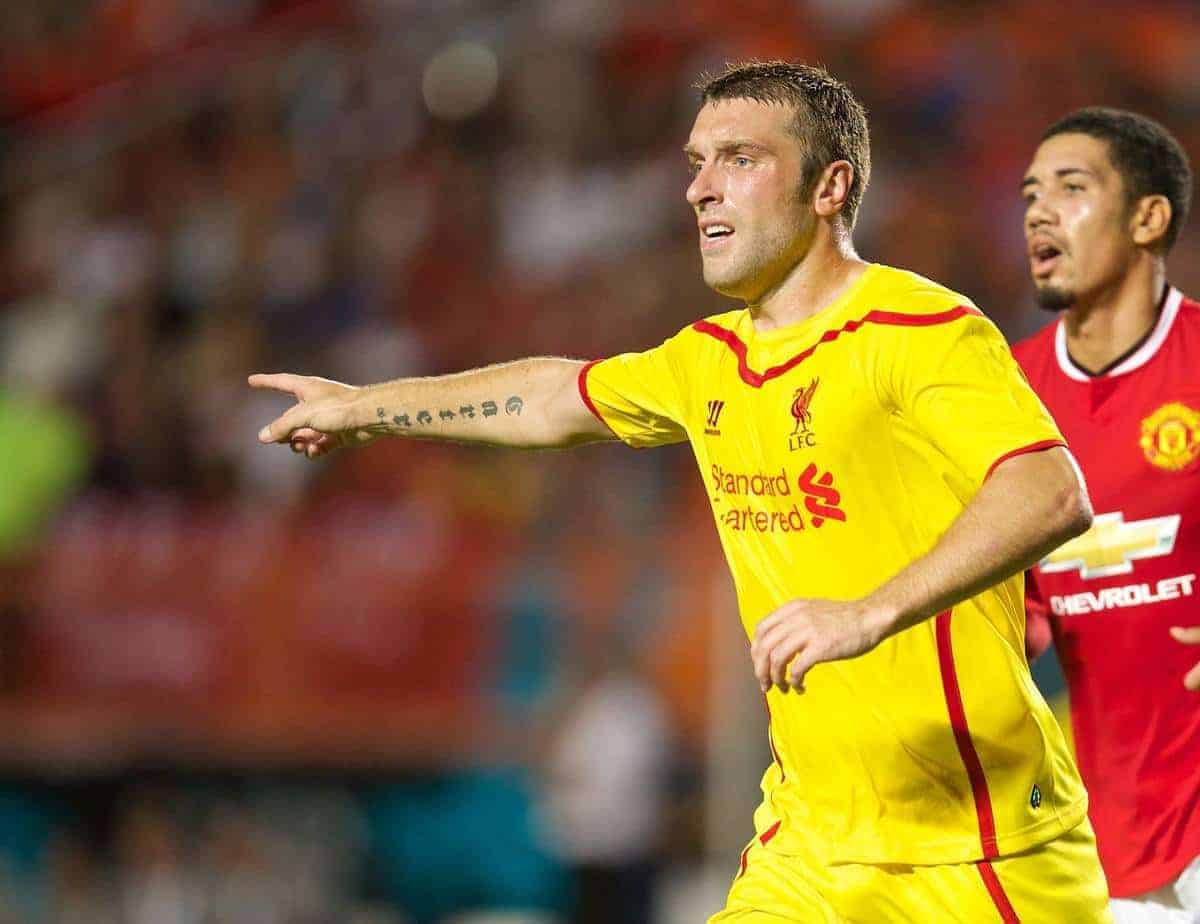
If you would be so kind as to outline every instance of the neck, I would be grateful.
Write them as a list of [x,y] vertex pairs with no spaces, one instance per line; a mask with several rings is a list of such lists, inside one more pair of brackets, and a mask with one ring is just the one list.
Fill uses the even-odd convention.
[[1064,315],[1068,351],[1073,360],[1087,370],[1100,371],[1127,352],[1148,333],[1157,321],[1165,285],[1165,264],[1161,257],[1146,255],[1130,272],[1123,275],[1117,284],[1077,302]]
[[867,263],[858,258],[848,234],[819,233],[814,236],[813,244],[782,281],[758,299],[747,303],[756,328],[760,331],[767,331],[801,322],[820,312],[856,281],[867,268]]

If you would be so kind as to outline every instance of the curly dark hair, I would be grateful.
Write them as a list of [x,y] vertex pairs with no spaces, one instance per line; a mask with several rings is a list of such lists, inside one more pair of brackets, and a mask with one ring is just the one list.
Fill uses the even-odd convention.
[[854,176],[842,211],[848,227],[852,228],[870,175],[870,152],[869,129],[865,110],[847,85],[833,77],[822,67],[780,61],[731,63],[719,76],[703,75],[695,87],[700,91],[702,105],[716,100],[751,99],[765,103],[791,106],[796,114],[791,129],[805,147],[805,195],[811,190],[822,168],[835,161],[846,160],[852,165]]
[[1172,248],[1187,218],[1192,198],[1192,174],[1186,154],[1177,139],[1159,122],[1135,112],[1105,107],[1088,107],[1071,112],[1051,125],[1042,136],[1042,142],[1059,134],[1078,133],[1091,136],[1106,144],[1110,161],[1121,177],[1125,189],[1127,208],[1143,197],[1153,195],[1165,195],[1171,206],[1171,218],[1167,230],[1156,246],[1165,254]]

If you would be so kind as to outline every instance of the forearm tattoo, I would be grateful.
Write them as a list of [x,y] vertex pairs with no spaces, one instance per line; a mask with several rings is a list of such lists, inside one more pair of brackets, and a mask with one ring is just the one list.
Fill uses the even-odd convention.
[[451,423],[460,419],[470,420],[495,418],[501,416],[520,416],[524,408],[524,399],[518,395],[511,395],[503,403],[503,407],[494,400],[483,400],[478,404],[463,404],[457,407],[406,409],[393,410],[383,407],[377,407],[378,421],[363,429],[379,433],[402,434],[408,432],[419,432],[439,424]]

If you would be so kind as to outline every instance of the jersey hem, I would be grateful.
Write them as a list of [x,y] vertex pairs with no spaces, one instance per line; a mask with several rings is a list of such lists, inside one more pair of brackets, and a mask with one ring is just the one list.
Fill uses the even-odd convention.
[[[987,859],[997,860],[1035,848],[1071,830],[1086,819],[1088,802],[1085,795],[1052,816],[1021,829],[997,835],[997,854],[990,858],[982,856],[980,839],[977,833],[965,834],[957,838],[914,845],[911,849],[888,849],[881,847],[843,845],[838,849],[824,851],[832,864],[863,864],[867,865],[900,864],[927,866],[978,862]],[[785,820],[779,827],[769,849],[784,855],[798,855],[802,850],[788,850],[789,842],[799,835],[793,834]]]

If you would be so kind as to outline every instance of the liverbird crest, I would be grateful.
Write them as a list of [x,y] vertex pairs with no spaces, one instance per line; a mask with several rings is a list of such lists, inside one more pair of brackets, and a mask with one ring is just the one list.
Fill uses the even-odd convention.
[[811,418],[810,405],[820,380],[816,378],[807,386],[796,390],[791,407],[791,413],[797,422],[797,428],[807,425]]

